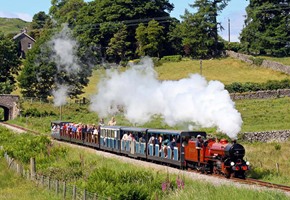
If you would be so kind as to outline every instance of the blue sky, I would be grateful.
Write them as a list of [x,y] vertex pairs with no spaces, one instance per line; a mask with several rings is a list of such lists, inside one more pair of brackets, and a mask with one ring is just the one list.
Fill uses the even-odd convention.
[[[31,21],[34,14],[38,13],[40,11],[45,11],[47,14],[51,4],[51,0],[0,0],[0,17],[16,18],[20,18],[26,21]],[[230,31],[231,29],[230,40],[233,41],[238,41],[238,37],[240,32],[243,27],[244,15],[246,14],[245,9],[249,2],[245,0],[231,0],[228,5],[226,9],[224,9],[218,19],[222,24],[225,30],[219,33],[224,39],[228,40],[228,18],[231,22]],[[171,16],[179,18],[179,16],[184,14],[184,11],[187,7],[192,13],[193,11],[188,5],[194,2],[194,0],[168,0],[175,5],[175,9],[171,12]]]

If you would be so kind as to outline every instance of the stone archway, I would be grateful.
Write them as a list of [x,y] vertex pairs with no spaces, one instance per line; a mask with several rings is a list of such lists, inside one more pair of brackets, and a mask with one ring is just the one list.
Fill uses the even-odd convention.
[[19,96],[17,95],[6,95],[2,94],[1,96],[0,94],[0,107],[3,108],[4,112],[4,121],[10,120],[16,118],[19,114],[20,112],[18,104],[19,102]]

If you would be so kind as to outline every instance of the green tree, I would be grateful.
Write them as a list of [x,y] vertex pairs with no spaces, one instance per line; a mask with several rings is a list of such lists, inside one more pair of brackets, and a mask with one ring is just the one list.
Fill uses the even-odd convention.
[[146,28],[141,22],[136,30],[136,36],[138,47],[137,52],[139,56],[143,56],[148,55],[154,57],[160,57],[160,54],[162,50],[162,44],[164,41],[163,31],[164,27],[159,25],[159,23],[155,20],[151,20]]
[[193,57],[198,57],[202,58],[207,57],[214,57],[219,56],[223,48],[222,44],[219,40],[218,33],[218,28],[222,29],[220,22],[217,22],[217,18],[218,14],[226,7],[229,1],[227,0],[196,0],[193,4],[189,5],[193,8],[197,10],[197,12],[193,14],[186,10],[183,17],[182,15],[183,21],[180,26],[177,27],[181,32],[183,40],[182,41],[183,45],[187,52],[189,54]]
[[17,55],[17,46],[15,42],[8,38],[7,39],[1,31],[0,34],[0,93],[10,94],[10,93],[14,90],[16,81],[14,76],[18,74],[19,67],[21,63],[19,58]]
[[243,46],[243,50],[250,54],[258,54],[262,55],[264,54],[276,56],[285,56],[290,55],[290,5],[289,1],[283,0],[267,0],[263,1],[255,0],[251,0],[247,8],[246,9],[247,13],[247,17],[245,21],[245,27],[242,31],[240,36],[240,40]]
[[169,12],[173,9],[173,5],[167,0],[157,0],[153,1],[149,0],[120,0],[116,1],[108,0],[100,0],[98,1],[93,1],[89,2],[80,10],[76,20],[76,25],[74,29],[80,39],[82,44],[90,45],[96,50],[96,54],[106,57],[107,52],[106,50],[111,40],[118,31],[120,22],[121,22],[127,26],[127,36],[126,41],[130,44],[129,48],[133,51],[129,56],[128,54],[129,59],[135,56],[134,54],[136,49],[136,41],[135,36],[137,25],[141,22],[148,23],[152,18],[161,19],[170,19]]
[[37,40],[40,36],[41,33],[45,27],[46,23],[50,20],[50,17],[42,11],[34,15],[32,21],[30,25],[30,28],[31,30],[29,34],[35,39]]
[[126,60],[125,56],[131,53],[128,48],[130,44],[130,42],[126,42],[126,39],[128,34],[125,25],[121,25],[123,26],[118,30],[118,32],[114,34],[114,35],[110,40],[109,45],[108,43],[108,48],[106,51],[108,55],[113,57],[113,58],[118,64],[119,62],[120,61],[124,61]]

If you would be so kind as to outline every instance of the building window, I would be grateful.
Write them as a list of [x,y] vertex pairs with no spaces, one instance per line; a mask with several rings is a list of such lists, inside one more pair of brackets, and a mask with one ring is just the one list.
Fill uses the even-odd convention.
[[28,49],[31,49],[32,48],[32,44],[30,43],[28,43]]

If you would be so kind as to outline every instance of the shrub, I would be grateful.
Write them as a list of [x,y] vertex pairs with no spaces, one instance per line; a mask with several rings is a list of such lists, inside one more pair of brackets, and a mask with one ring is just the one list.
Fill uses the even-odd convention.
[[255,83],[249,82],[243,83],[235,82],[229,85],[226,85],[225,88],[231,93],[235,93],[249,92],[263,90],[273,90],[282,89],[286,89],[290,88],[290,79],[284,79],[280,81],[274,80],[270,80],[265,83]]
[[276,151],[281,150],[281,145],[279,143],[275,143],[274,146],[275,150],[278,150]]
[[169,56],[165,56],[160,59],[161,62],[178,62],[182,60],[182,56],[180,55],[173,55]]
[[264,60],[263,58],[250,57],[249,59],[252,60],[254,65],[261,66]]

